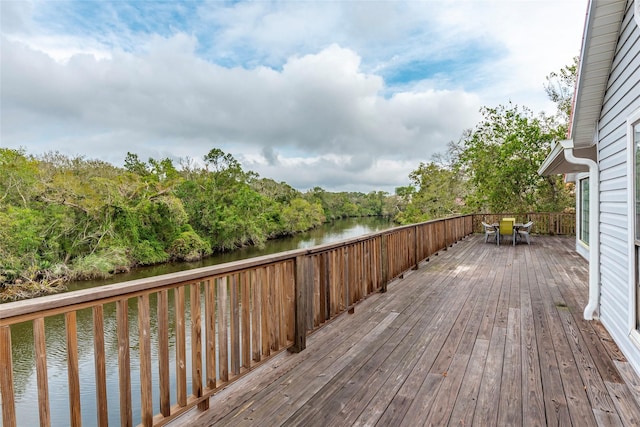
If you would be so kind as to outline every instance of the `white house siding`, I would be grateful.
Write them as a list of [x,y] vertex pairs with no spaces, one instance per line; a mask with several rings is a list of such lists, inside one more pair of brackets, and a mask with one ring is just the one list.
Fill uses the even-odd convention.
[[628,296],[630,287],[634,285],[633,280],[629,275],[629,266],[628,247],[633,243],[627,221],[628,207],[626,195],[629,189],[629,177],[627,177],[627,135],[626,120],[631,113],[640,107],[640,30],[633,19],[633,1],[628,1],[614,60],[600,117],[599,128],[598,160],[600,169],[600,239],[601,271],[600,319],[637,371],[640,372],[640,349],[633,344],[629,337],[629,321],[633,308]]

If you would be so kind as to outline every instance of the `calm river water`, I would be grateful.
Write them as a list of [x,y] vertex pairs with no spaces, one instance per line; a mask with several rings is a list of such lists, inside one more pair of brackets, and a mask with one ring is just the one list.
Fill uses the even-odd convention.
[[[263,249],[247,248],[210,257],[200,262],[192,263],[172,263],[137,269],[128,273],[118,275],[108,280],[76,282],[69,284],[68,290],[82,289],[232,261],[299,248],[305,248],[383,230],[394,226],[389,221],[378,218],[357,218],[337,221],[312,231],[289,238],[269,241]],[[30,322],[12,327],[12,349],[14,368],[14,387],[16,394],[16,410],[18,418],[17,426],[34,426],[39,424],[37,404],[37,381],[35,367],[32,326]],[[47,361],[51,417],[53,426],[69,426],[69,415],[64,316],[54,316],[45,320],[47,351]],[[83,426],[96,426],[93,341],[92,330],[92,315],[90,309],[77,312],[78,332],[79,368]],[[105,346],[107,365],[107,391],[109,399],[109,425],[119,425],[118,396],[118,376],[117,359],[118,349],[116,336],[115,305],[107,303],[104,307],[105,325]],[[129,316],[131,344],[131,367],[133,416],[135,425],[140,422],[139,408],[140,404],[137,337],[137,307],[135,299],[129,301]],[[155,363],[152,369],[154,374],[153,383],[157,384],[158,367]],[[154,394],[154,413],[159,413],[158,400]],[[170,331],[170,346],[174,343],[173,331]],[[152,348],[157,348],[157,343],[152,342]],[[153,337],[158,335],[152,330]],[[155,323],[152,318],[152,329]]]

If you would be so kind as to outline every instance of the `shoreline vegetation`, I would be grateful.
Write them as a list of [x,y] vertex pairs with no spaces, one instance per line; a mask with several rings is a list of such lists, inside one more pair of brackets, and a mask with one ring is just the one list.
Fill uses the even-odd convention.
[[202,167],[191,160],[184,160],[176,167],[171,159],[141,161],[136,154],[127,153],[123,169],[102,161],[66,156],[55,152],[36,157],[28,155],[22,150],[0,148],[0,303],[61,292],[68,281],[103,278],[138,267],[176,261],[193,261],[246,246],[263,246],[266,240],[295,235],[336,219],[351,217],[382,216],[391,217],[397,210],[397,198],[384,192],[359,193],[353,192],[332,193],[317,187],[303,193],[285,183],[263,178],[252,172],[245,172],[234,158],[218,149],[212,149],[205,157]]

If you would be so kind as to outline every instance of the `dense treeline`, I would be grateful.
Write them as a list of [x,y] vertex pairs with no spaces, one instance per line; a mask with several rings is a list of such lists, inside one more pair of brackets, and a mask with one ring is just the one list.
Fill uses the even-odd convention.
[[123,169],[101,161],[50,153],[40,157],[31,156],[20,150],[0,148],[0,284],[5,298],[13,298],[23,284],[32,292],[46,291],[65,280],[100,277],[138,265],[147,265],[173,260],[195,260],[217,251],[226,251],[246,245],[262,245],[268,239],[305,231],[333,219],[357,216],[380,216],[392,212],[385,192],[360,193],[331,193],[317,187],[305,194],[287,185],[246,172],[232,156],[218,149],[211,149],[200,166],[192,161],[183,161],[177,166],[169,159],[141,161],[136,154],[127,153]]

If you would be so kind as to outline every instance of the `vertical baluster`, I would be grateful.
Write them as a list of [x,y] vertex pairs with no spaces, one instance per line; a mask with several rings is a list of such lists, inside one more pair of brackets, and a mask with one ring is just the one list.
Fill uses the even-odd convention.
[[374,281],[375,273],[375,268],[377,261],[375,254],[374,248],[376,238],[375,237],[366,241],[364,245],[364,251],[363,255],[364,257],[363,264],[365,269],[363,274],[366,282],[366,288],[365,295],[371,294],[375,288]]
[[242,302],[241,306],[242,310],[242,321],[241,325],[242,333],[242,367],[249,369],[251,365],[251,338],[250,315],[250,296],[249,273],[246,271],[241,273],[241,298]]
[[265,315],[266,325],[264,331],[267,335],[267,343],[268,347],[266,355],[270,355],[272,350],[274,349],[275,338],[274,333],[275,329],[273,321],[274,315],[273,288],[273,278],[271,266],[266,266],[264,270],[263,295],[264,317]]
[[261,291],[261,331],[262,351],[262,355],[266,357],[270,355],[271,342],[270,327],[270,316],[269,287],[267,269],[266,267],[261,267],[259,271]]
[[346,260],[347,256],[346,249],[342,247],[338,249],[339,259],[338,257],[339,278],[338,282],[339,286],[339,298],[337,301],[337,310],[336,315],[342,312],[344,308],[345,300],[345,292],[347,279],[346,278],[346,274],[348,269],[346,265]]
[[238,287],[237,274],[233,274],[230,278],[229,282],[230,308],[230,342],[231,374],[234,376],[239,375],[240,371],[240,342],[239,319],[239,308]]
[[[284,291],[283,300],[284,337],[283,345],[287,346],[293,341],[294,335],[295,302],[295,281],[290,272],[290,261],[286,261],[282,265],[283,293]],[[305,313],[307,322],[307,325],[313,322],[313,318],[309,316],[310,314],[308,309]],[[310,268],[313,268],[313,256],[309,256],[308,260],[310,264]],[[310,282],[310,291],[309,296],[312,296],[313,290],[313,282]],[[313,308],[312,304],[308,303],[308,307]]]
[[216,323],[215,318],[216,296],[215,289],[215,280],[207,280],[205,283],[205,317],[206,339],[206,349],[205,353],[206,363],[206,387],[209,389],[215,389],[216,385],[216,332],[215,327]]
[[99,427],[106,427],[108,424],[108,400],[106,388],[106,367],[105,350],[104,327],[104,312],[102,304],[93,307],[92,311],[93,317],[93,329],[94,361],[96,380],[96,390],[97,422]]
[[50,406],[48,388],[47,368],[46,347],[46,339],[44,323],[44,318],[36,318],[33,322],[34,343],[37,379],[38,395],[38,405],[40,422],[40,426],[50,426],[51,422],[50,415]]
[[278,285],[275,280],[275,269],[274,265],[270,265],[267,267],[268,277],[268,287],[269,319],[269,323],[271,350],[275,351],[279,350],[280,346],[279,338],[280,334],[279,327],[279,314],[277,310],[278,305],[277,298],[277,294],[276,290]]
[[374,269],[374,290],[382,289],[382,266],[383,262],[382,242],[384,238],[384,234],[377,237],[375,244],[371,247],[375,254],[374,258],[376,262]]
[[337,248],[333,251],[333,255],[334,255],[332,268],[335,272],[333,277],[334,283],[333,291],[334,289],[333,297],[332,314],[332,318],[337,315],[340,311],[342,302],[342,285],[343,277],[342,273],[343,269],[342,260],[343,262],[343,256],[341,248]]
[[360,255],[359,250],[360,244],[356,243],[351,246],[351,252],[352,256],[350,258],[350,273],[351,279],[350,285],[351,293],[351,300],[349,305],[353,305],[359,300],[360,288],[361,285],[359,272],[360,268],[359,259],[360,261]]
[[170,416],[170,382],[169,359],[169,303],[168,290],[165,289],[158,292],[157,312],[158,332],[158,351],[160,402],[160,413],[165,417]]
[[66,335],[67,353],[67,364],[69,392],[70,418],[70,422],[72,426],[81,426],[81,413],[80,390],[78,363],[77,332],[76,312],[69,312],[65,314]]
[[186,386],[186,337],[185,314],[185,288],[181,286],[174,289],[176,336],[176,375],[177,397],[177,402],[179,406],[186,406],[187,401]]
[[[314,269],[317,272],[314,277],[313,302],[313,310],[311,310],[313,313],[313,321],[312,328],[317,328],[322,322],[321,315],[321,294],[322,296],[321,287],[321,281],[323,276],[322,272],[321,261],[323,254],[318,254],[313,257],[313,261]],[[295,269],[294,272],[295,275]],[[295,340],[295,334],[294,337]]]
[[[295,291],[295,267],[291,261],[288,261],[283,264],[283,271],[285,286],[285,333],[287,346],[294,341],[295,329],[295,300],[296,296]],[[306,311],[306,329],[313,329],[313,292],[314,288],[313,277],[311,279],[307,302],[308,308]],[[310,269],[313,270],[315,256],[309,256],[309,260]]]
[[276,316],[276,320],[278,327],[278,340],[277,351],[286,345],[286,323],[285,318],[286,314],[285,305],[285,287],[286,287],[282,263],[280,262],[274,265],[274,273],[275,277],[274,282],[275,286]]
[[388,253],[388,244],[389,234],[382,234],[381,238],[380,249],[381,267],[380,265],[381,277],[381,292],[386,292],[387,290],[388,274],[389,270]]
[[[200,287],[199,283],[190,284],[191,325],[191,354],[192,362],[191,366],[192,372],[192,395],[196,398],[202,397],[203,393],[202,376],[202,329],[201,316],[200,293]],[[210,402],[206,399],[198,404],[199,410],[207,410]]]
[[295,264],[295,288],[296,300],[295,304],[296,308],[295,325],[295,333],[294,342],[291,351],[296,352],[300,352],[306,348],[306,322],[307,298],[308,285],[307,281],[308,277],[307,270],[310,264],[310,259],[302,255],[296,257]]
[[345,256],[344,260],[345,278],[345,292],[344,305],[343,309],[348,307],[354,303],[353,281],[354,275],[354,265],[355,249],[353,245],[349,245],[344,247],[344,252]]
[[218,279],[217,278],[218,310],[218,336],[219,358],[219,374],[221,382],[227,382],[229,378],[228,342],[228,320],[227,283],[227,277],[223,277]]
[[252,307],[251,311],[252,331],[252,357],[253,361],[258,362],[261,360],[261,350],[262,340],[261,325],[262,307],[261,288],[262,284],[261,277],[261,269],[256,269],[251,271],[251,299]]
[[287,347],[288,320],[288,306],[287,302],[288,292],[287,288],[288,286],[288,279],[286,273],[286,267],[285,263],[278,263],[276,266],[276,274],[278,277],[277,281],[278,299],[278,306],[280,334],[279,333],[280,348]]
[[373,239],[368,239],[370,240],[363,241],[360,246],[360,275],[362,283],[360,290],[361,294],[361,298],[365,298],[370,292],[371,269],[373,261],[370,251],[370,246]]
[[352,304],[356,303],[361,299],[362,291],[362,259],[361,250],[362,244],[363,243],[359,242],[354,245],[354,254],[352,264],[354,270],[353,279],[354,277],[353,288],[353,297]]
[[152,384],[151,373],[151,350],[150,327],[150,315],[149,298],[148,294],[143,294],[138,297],[138,318],[139,340],[140,385],[141,401],[141,423],[145,426],[153,426]]
[[129,327],[128,314],[128,303],[127,299],[123,299],[116,302],[117,331],[118,343],[118,368],[119,372],[120,404],[120,422],[121,426],[133,426],[132,416],[131,393],[130,362]]
[[330,266],[329,262],[330,256],[330,252],[325,252],[321,254],[321,264],[320,271],[321,269],[320,294],[320,309],[321,315],[320,320],[322,324],[330,318],[330,303],[331,299],[330,278]]
[[[287,261],[287,287],[289,294],[287,309],[289,327],[287,331],[287,340],[295,344],[296,338],[296,321],[297,301],[298,297],[296,283],[297,269],[295,261]],[[307,260],[307,266],[310,271],[309,288],[307,292],[306,302],[307,322],[305,326],[305,339],[308,330],[312,330],[315,326],[314,307],[318,307],[314,300],[316,296],[314,293],[320,286],[320,275],[313,272],[317,271],[318,255],[310,255]]]

